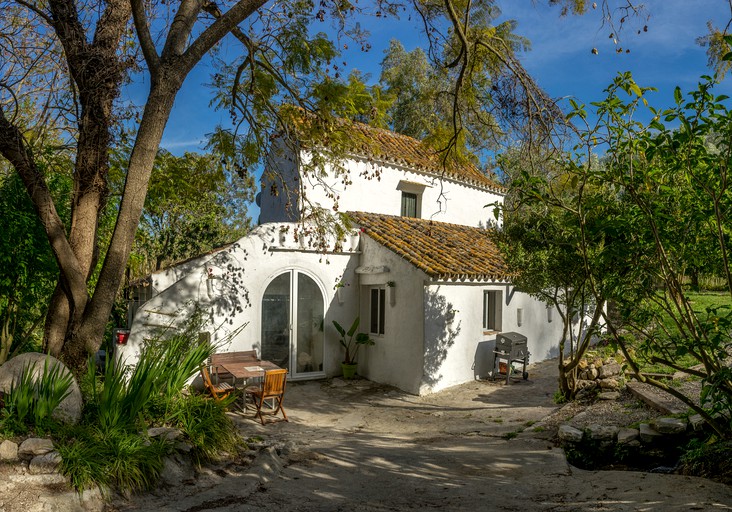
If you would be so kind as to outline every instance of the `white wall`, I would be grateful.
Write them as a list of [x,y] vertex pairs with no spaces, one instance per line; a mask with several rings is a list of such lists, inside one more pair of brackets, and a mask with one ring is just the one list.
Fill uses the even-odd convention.
[[[210,314],[209,328],[214,343],[227,342],[221,349],[225,351],[257,349],[261,354],[261,301],[267,285],[278,275],[290,269],[303,270],[319,284],[324,294],[325,318],[325,349],[324,372],[330,376],[340,373],[341,352],[337,334],[331,323],[332,318],[344,323],[353,319],[358,313],[358,285],[347,286],[341,289],[342,302],[337,297],[335,287],[336,282],[357,283],[353,271],[359,261],[356,253],[323,254],[304,250],[294,241],[292,234],[280,235],[283,224],[267,224],[256,228],[248,235],[197,268],[190,270],[186,276],[140,307],[132,326],[128,345],[119,347],[117,358],[132,364],[137,361],[143,341],[162,327],[181,324],[193,308],[193,303],[197,303]],[[216,279],[207,279],[209,267]]]
[[188,275],[192,271],[206,265],[206,262],[212,259],[218,251],[213,252],[177,264],[171,267],[152,273],[151,278],[153,291],[156,295]]
[[[410,186],[420,184],[425,186],[421,199],[421,218],[472,226],[485,226],[496,222],[492,209],[485,206],[504,199],[501,194],[447,179],[442,179],[402,167],[371,162],[354,157],[343,164],[349,171],[350,184],[344,186],[342,178],[332,177],[332,166],[328,166],[331,177],[323,180],[307,176],[302,177],[303,190],[309,201],[331,209],[335,202],[329,195],[333,194],[337,197],[338,211],[360,211],[400,216],[402,190],[399,182],[409,182]],[[261,196],[261,222],[270,222],[286,220],[283,197],[273,197],[269,191],[272,182],[264,181]],[[271,167],[283,170],[288,177],[293,171],[292,160],[280,155],[276,164],[277,155],[273,155]],[[308,156],[304,152],[302,161],[308,161]]]
[[[531,354],[529,362],[537,362],[558,356],[558,342],[562,333],[562,324],[555,311],[553,321],[549,323],[546,305],[524,293],[515,291],[514,286],[502,284],[430,283],[425,287],[425,356],[424,378],[421,393],[435,392],[477,378],[485,378],[491,369],[492,352],[495,347],[496,333],[488,333],[483,330],[483,290],[500,290],[503,294],[503,300],[501,332],[517,332],[527,337],[528,347]],[[522,308],[522,326],[517,325],[517,311]],[[449,323],[449,310],[457,310],[453,320]]]
[[[359,357],[358,373],[374,381],[395,386],[410,393],[418,394],[422,379],[424,354],[424,336],[422,316],[423,308],[423,286],[425,274],[392,252],[380,246],[365,235],[361,240],[362,253],[360,265],[373,267],[386,266],[391,272],[385,273],[360,275],[361,291],[361,325],[364,332],[368,331],[370,315],[370,305],[369,290],[374,286],[385,287],[387,296],[384,336],[371,335],[377,344],[361,350]],[[385,286],[387,281],[394,281],[394,287]],[[393,301],[389,295],[394,294]]]

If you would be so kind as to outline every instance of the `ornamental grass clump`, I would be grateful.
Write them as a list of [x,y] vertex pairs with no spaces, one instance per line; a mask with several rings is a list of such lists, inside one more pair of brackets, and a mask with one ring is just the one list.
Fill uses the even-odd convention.
[[42,373],[36,377],[34,365],[24,365],[18,377],[11,385],[9,393],[5,398],[2,413],[2,422],[8,426],[12,424],[18,427],[27,426],[45,426],[52,421],[51,416],[54,411],[69,394],[73,378],[71,373],[60,364],[49,364],[49,360],[45,359]]
[[135,492],[150,489],[157,481],[164,466],[164,458],[175,451],[174,443],[163,436],[151,438],[146,435],[147,429],[153,426],[177,427],[182,433],[182,439],[193,446],[192,455],[196,464],[212,459],[221,451],[234,452],[240,440],[225,410],[230,401],[217,402],[209,398],[187,392],[185,388],[216,348],[198,336],[202,329],[200,316],[195,315],[184,328],[165,337],[160,336],[147,342],[141,351],[137,365],[130,369],[119,365],[109,364],[100,379],[91,360],[81,387],[86,396],[83,419],[80,425],[65,430],[59,437],[58,450],[62,458],[61,472],[70,478],[72,484],[79,492],[95,483],[103,489],[115,488],[124,492]]

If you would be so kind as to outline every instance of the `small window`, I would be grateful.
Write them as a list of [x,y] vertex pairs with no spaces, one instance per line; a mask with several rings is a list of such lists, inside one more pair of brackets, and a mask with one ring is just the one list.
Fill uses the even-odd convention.
[[501,331],[502,317],[502,291],[484,291],[483,298],[483,329],[490,331]]
[[385,300],[386,296],[384,288],[372,288],[370,291],[370,333],[373,334],[384,335]]
[[402,192],[401,203],[401,217],[410,217],[414,218],[418,217],[418,198],[417,194],[413,193],[406,192]]

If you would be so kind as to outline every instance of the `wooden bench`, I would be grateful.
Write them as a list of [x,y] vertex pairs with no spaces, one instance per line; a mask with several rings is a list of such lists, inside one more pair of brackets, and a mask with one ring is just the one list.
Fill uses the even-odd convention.
[[258,361],[256,350],[250,350],[246,351],[242,351],[224,352],[212,354],[209,362],[216,382],[226,381],[229,382],[234,383],[234,376],[223,368],[221,365],[230,362],[254,362]]

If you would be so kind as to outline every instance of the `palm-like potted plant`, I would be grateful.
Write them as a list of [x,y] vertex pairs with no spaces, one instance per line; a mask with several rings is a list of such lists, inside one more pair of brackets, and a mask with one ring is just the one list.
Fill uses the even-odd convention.
[[352,379],[355,375],[357,367],[357,362],[356,360],[359,348],[362,346],[374,345],[375,343],[366,332],[357,332],[360,321],[360,317],[356,317],[349,329],[346,331],[337,321],[333,320],[333,324],[340,335],[339,343],[345,348],[345,355],[342,364],[343,377],[346,379]]

